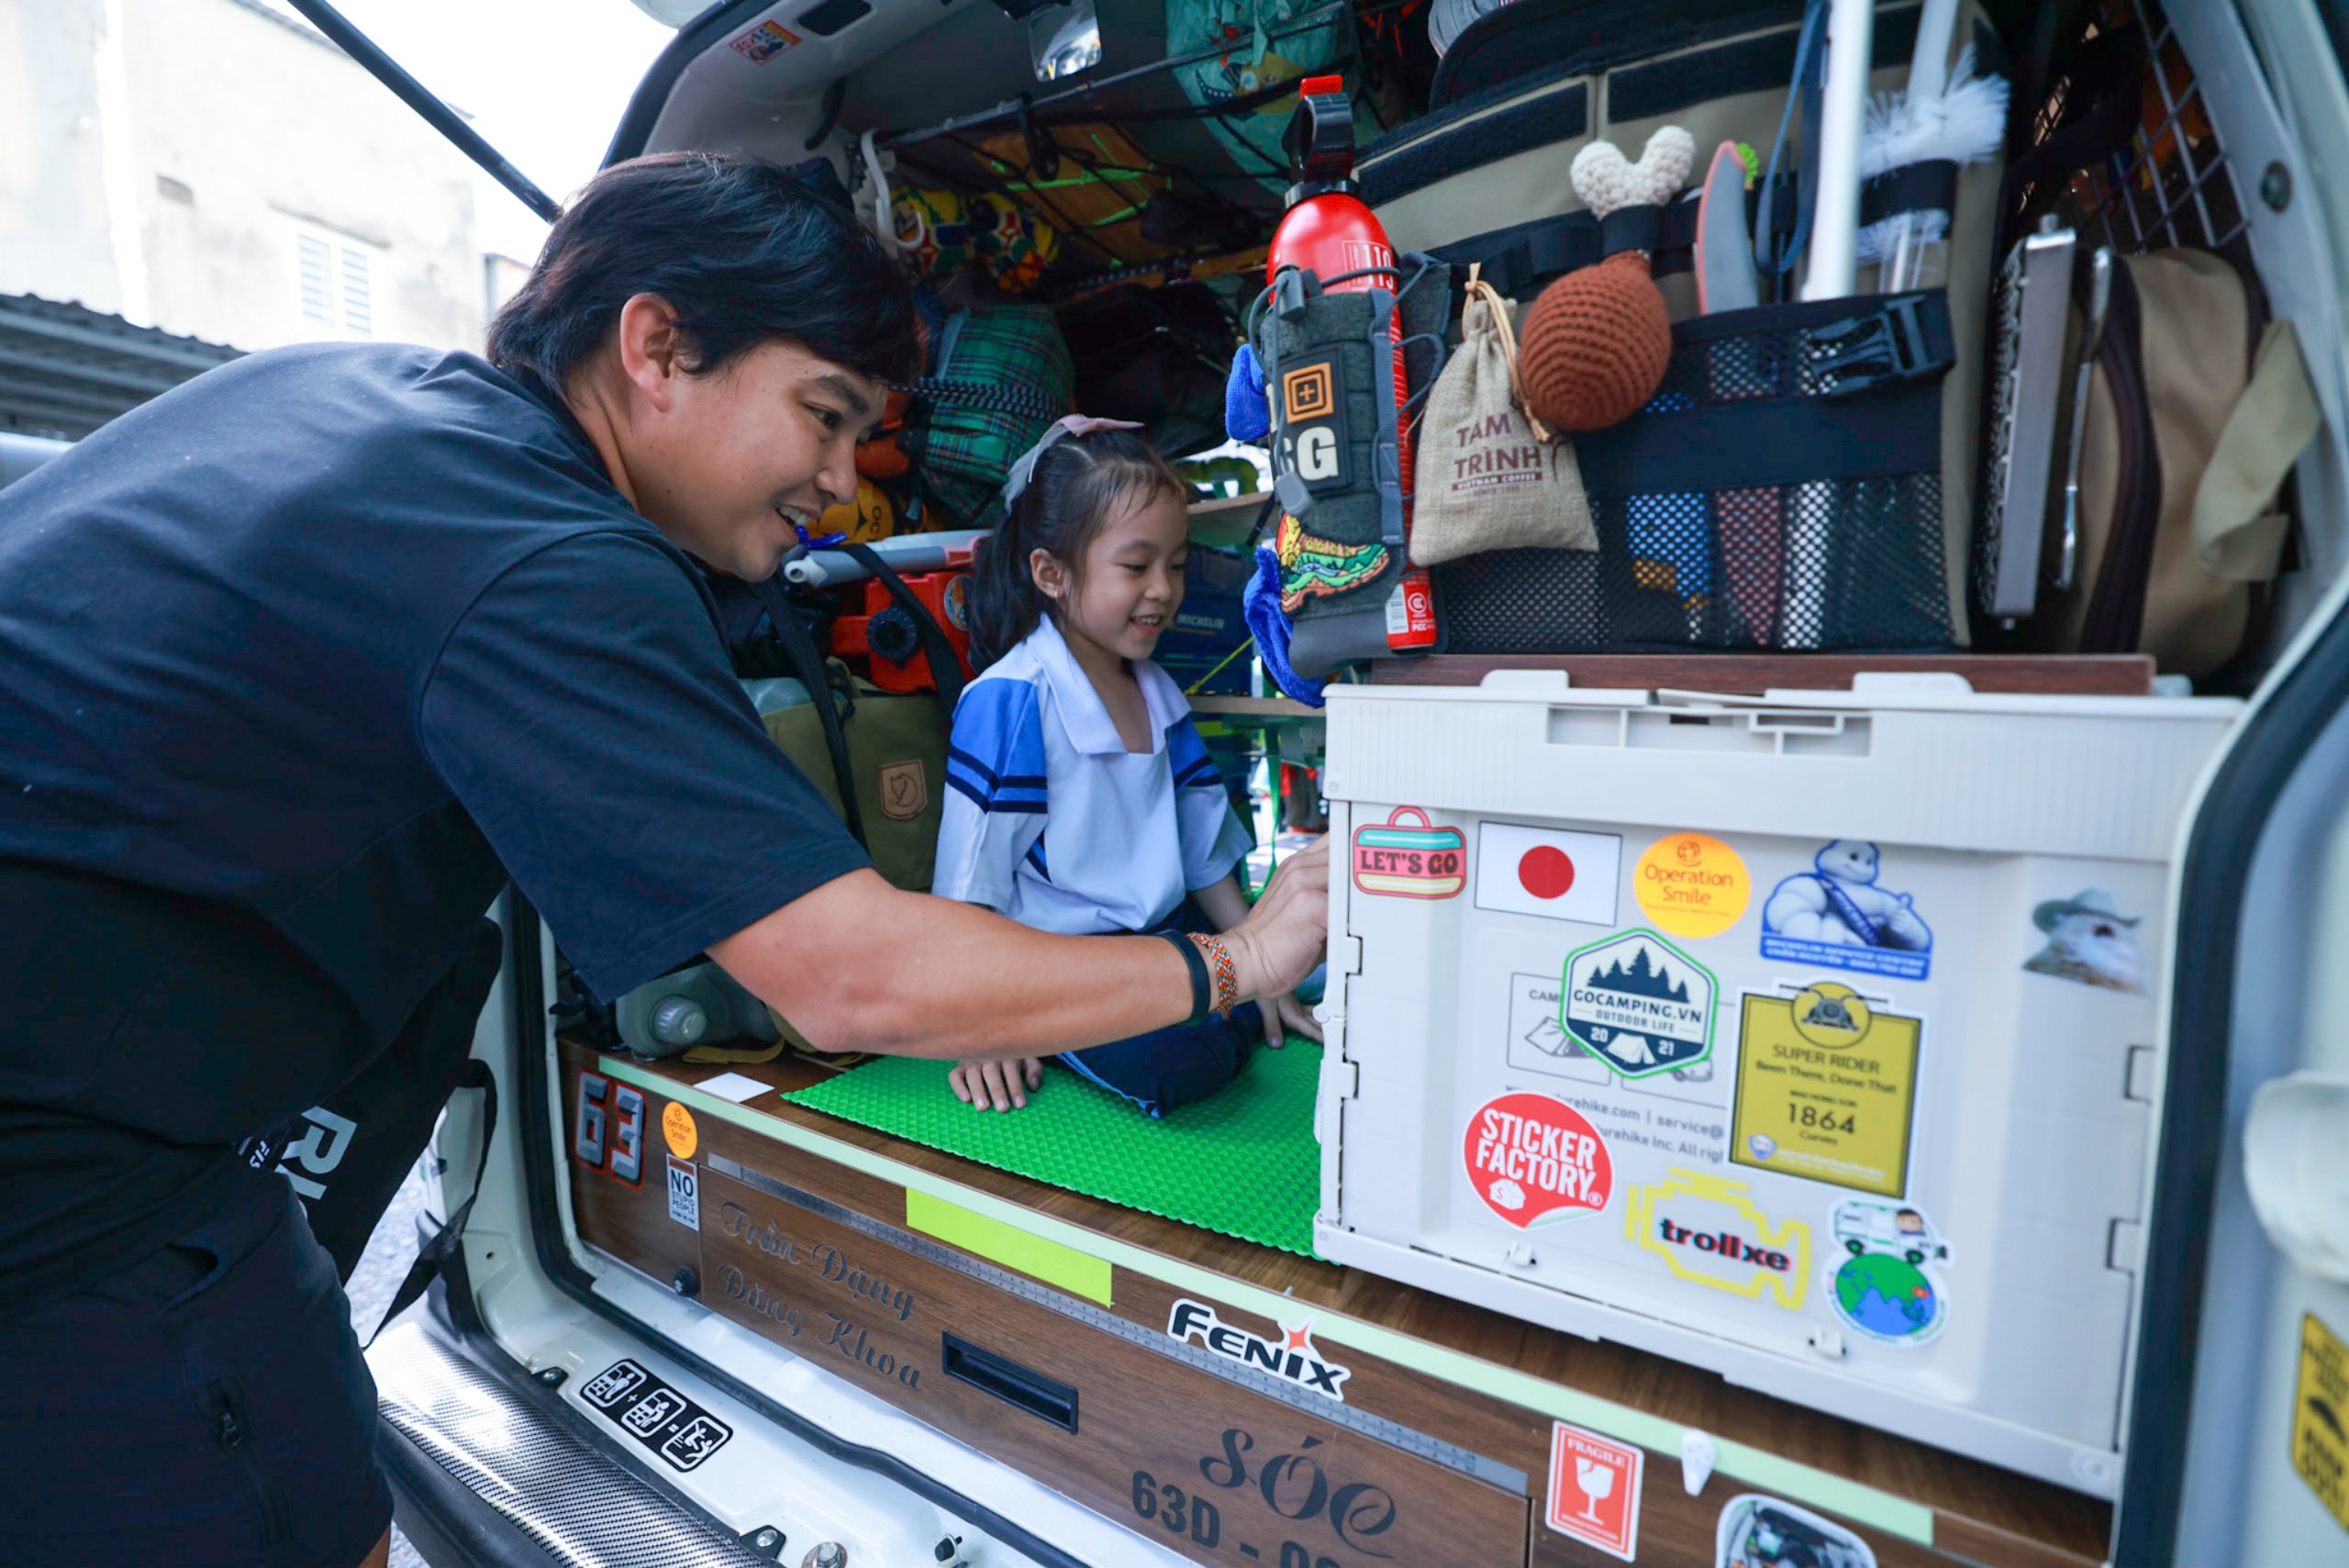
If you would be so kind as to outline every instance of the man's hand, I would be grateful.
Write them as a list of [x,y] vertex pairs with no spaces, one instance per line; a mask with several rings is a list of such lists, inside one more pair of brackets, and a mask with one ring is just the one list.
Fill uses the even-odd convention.
[[1329,847],[1326,836],[1279,865],[1272,881],[1241,924],[1225,935],[1238,972],[1241,999],[1264,998],[1292,991],[1327,953]]
[[1041,1082],[1042,1062],[1035,1057],[960,1062],[950,1072],[949,1082],[958,1098],[976,1108],[1006,1111],[1027,1105],[1025,1090],[1036,1089]]

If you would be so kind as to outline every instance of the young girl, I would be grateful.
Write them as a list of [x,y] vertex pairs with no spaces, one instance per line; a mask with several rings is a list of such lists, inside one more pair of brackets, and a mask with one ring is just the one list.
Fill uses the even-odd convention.
[[[1251,845],[1175,683],[1148,657],[1181,604],[1188,531],[1185,489],[1163,461],[1126,425],[1071,417],[1013,469],[1007,518],[980,553],[972,591],[972,659],[982,673],[965,689],[954,716],[934,893],[985,906],[1032,927],[1063,934],[1230,930],[1248,907],[1234,873]],[[1292,994],[1280,994],[1199,1021],[1061,1056],[1065,1064],[1157,1117],[1168,1106],[1208,1096],[1236,1075],[1258,1035],[1276,1048],[1288,1029],[1320,1039],[1319,1029]],[[957,1096],[979,1108],[1020,1107],[1041,1079],[1040,1061],[959,1063],[949,1077]]]

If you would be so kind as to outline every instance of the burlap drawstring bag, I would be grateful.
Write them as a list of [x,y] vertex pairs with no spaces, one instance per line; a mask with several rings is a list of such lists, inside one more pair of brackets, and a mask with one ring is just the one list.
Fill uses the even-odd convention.
[[1433,387],[1419,430],[1411,560],[1428,565],[1486,551],[1527,548],[1596,550],[1598,542],[1573,449],[1523,410],[1517,377],[1517,348],[1507,302],[1472,269],[1464,308],[1464,339]]

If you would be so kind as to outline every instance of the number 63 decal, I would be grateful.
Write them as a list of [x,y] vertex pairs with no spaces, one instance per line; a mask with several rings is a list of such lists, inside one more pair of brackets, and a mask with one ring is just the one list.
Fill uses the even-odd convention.
[[645,1095],[631,1084],[614,1084],[603,1074],[582,1073],[578,1078],[573,1157],[588,1168],[602,1170],[626,1185],[640,1187],[642,1173],[642,1143],[646,1106]]

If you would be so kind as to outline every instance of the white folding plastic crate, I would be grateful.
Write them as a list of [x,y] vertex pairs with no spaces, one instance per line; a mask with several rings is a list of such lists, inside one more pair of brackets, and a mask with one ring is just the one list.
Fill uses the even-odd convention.
[[2171,866],[2194,785],[2240,708],[2231,700],[1976,695],[1957,676],[1862,676],[1853,692],[1774,693],[1765,700],[1568,689],[1562,674],[1507,673],[1478,688],[1330,687],[1326,784],[1334,838],[1330,1038],[1318,1111],[1325,1184],[1315,1244],[1326,1257],[1561,1329],[1641,1346],[1780,1396],[2105,1496],[2117,1484],[2120,1406],[2159,1074]]

